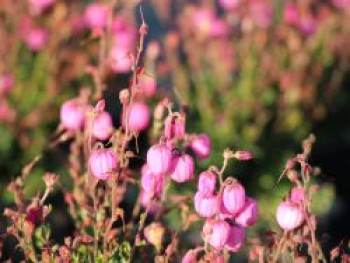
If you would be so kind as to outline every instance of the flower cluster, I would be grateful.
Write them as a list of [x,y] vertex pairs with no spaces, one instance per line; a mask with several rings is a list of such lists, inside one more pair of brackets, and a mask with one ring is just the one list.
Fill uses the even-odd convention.
[[[244,155],[251,157],[242,159],[251,159],[252,155],[250,152],[242,151],[233,152],[227,149],[224,153],[224,164],[221,170],[214,166],[210,167],[209,170],[203,172],[199,175],[197,192],[194,198],[194,207],[198,214],[206,219],[202,232],[202,236],[206,244],[209,244],[213,250],[211,256],[218,258],[223,256],[219,253],[224,250],[232,252],[238,252],[243,245],[245,238],[245,228],[254,225],[258,218],[258,206],[256,201],[252,198],[246,196],[245,189],[234,177],[228,177],[223,182],[223,174],[229,159],[234,158],[240,160]],[[195,262],[196,254],[202,250],[197,248],[188,252],[183,259],[184,262]],[[217,192],[217,180],[220,184]],[[207,253],[203,256],[208,257]],[[191,261],[190,256],[194,259]]]

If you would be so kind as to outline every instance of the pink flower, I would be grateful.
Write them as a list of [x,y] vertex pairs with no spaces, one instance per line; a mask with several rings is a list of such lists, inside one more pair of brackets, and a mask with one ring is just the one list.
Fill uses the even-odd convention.
[[230,226],[230,228],[227,241],[226,242],[225,248],[231,252],[237,252],[240,250],[244,243],[245,235],[245,230],[242,226],[236,225],[232,225],[234,226]]
[[159,195],[162,191],[164,186],[164,176],[161,174],[157,175],[152,173],[148,167],[146,163],[142,168],[141,171],[141,185],[144,191],[151,192],[155,195]]
[[211,217],[215,215],[218,210],[218,197],[213,195],[209,196],[205,196],[203,195],[199,192],[198,191],[195,195],[194,200],[195,209],[197,213],[203,217]]
[[211,220],[206,222],[203,228],[203,235],[207,241],[214,249],[221,250],[223,249],[229,237],[230,227],[230,226],[226,221],[222,220]]
[[156,93],[157,86],[155,78],[150,76],[142,75],[139,81],[139,88],[141,92],[144,96],[148,98],[152,98]]
[[2,74],[4,75],[0,76],[0,96],[7,96],[12,89],[13,89],[14,85],[14,79],[12,75],[8,74]]
[[302,33],[307,36],[314,34],[315,30],[316,32],[317,24],[318,24],[316,19],[311,15],[304,15],[306,16],[302,16],[299,22],[299,27]]
[[169,140],[174,139],[172,138],[176,137],[179,139],[183,139],[183,138],[185,134],[185,117],[182,115],[178,116],[174,116],[170,115],[165,120],[165,137]]
[[193,159],[190,155],[186,154],[182,154],[182,155],[174,157],[172,161],[171,168],[171,173],[170,175],[173,180],[179,183],[182,183],[190,180],[194,178],[194,163]]
[[108,10],[107,6],[101,4],[93,3],[95,4],[90,4],[86,9],[84,13],[84,19],[86,24],[88,28],[98,34],[102,32],[102,31],[106,25],[108,16]]
[[305,198],[306,198],[305,193],[305,191],[303,187],[294,187],[291,191],[291,196],[290,201],[296,203],[300,203],[304,202]]
[[289,3],[284,6],[283,15],[283,16],[285,23],[292,25],[297,25],[299,21],[299,16],[300,16],[298,8],[295,4]]
[[280,203],[277,209],[276,218],[278,223],[282,229],[287,230],[292,230],[298,227],[303,223],[304,219],[304,213],[301,207],[300,206],[289,201],[285,201]]
[[193,139],[190,145],[190,146],[193,151],[198,157],[200,160],[206,159],[210,156],[211,148],[211,142],[209,136],[205,134],[200,134]]
[[132,25],[128,24],[126,20],[122,17],[115,17],[112,23],[111,30],[111,31],[113,39],[113,45],[121,49],[127,50],[131,50],[135,48],[137,37],[137,32],[136,28]]
[[46,29],[38,27],[30,27],[22,36],[24,42],[30,50],[34,51],[38,51],[42,50],[45,46],[48,40],[48,33],[46,30]]
[[153,174],[159,175],[164,174],[168,172],[170,168],[172,158],[172,154],[170,149],[165,145],[161,144],[158,144],[153,146],[148,150],[147,155],[147,163],[148,167]]
[[194,250],[189,250],[184,256],[182,259],[181,263],[196,263],[197,261],[196,256],[197,258],[197,255]]
[[113,126],[112,119],[111,115],[107,112],[103,111],[96,116],[93,121],[92,133],[94,137],[100,140],[105,140],[109,138],[112,135],[113,131]]
[[118,158],[116,153],[111,149],[101,149],[97,150],[93,150],[90,155],[88,162],[92,173],[97,179],[105,180],[110,178],[113,172],[117,169],[118,165]]
[[221,7],[227,10],[232,10],[236,8],[237,6],[238,8],[238,6],[241,1],[242,0],[219,0],[219,3]]
[[62,126],[66,129],[70,131],[74,131],[78,130],[83,127],[85,118],[85,105],[82,105],[78,99],[72,99],[67,101],[62,105],[60,113],[60,117]]
[[[150,120],[150,113],[148,105],[142,102],[134,102],[131,107],[129,114],[129,119],[128,124],[130,131],[136,132],[140,132],[144,130],[149,126]],[[124,115],[126,116],[129,110],[128,111],[128,107]]]
[[233,183],[225,186],[223,191],[222,198],[223,203],[225,207],[230,213],[235,214],[239,212],[243,207],[245,203],[246,196],[245,195],[245,189],[239,182],[235,181]]
[[236,217],[235,220],[235,222],[244,227],[247,227],[252,225],[255,224],[258,218],[258,207],[257,202],[253,199],[247,196],[246,201],[242,209]]
[[204,196],[209,196],[213,194],[216,188],[216,177],[214,173],[210,171],[204,171],[199,175],[198,186],[198,192],[199,192]]
[[227,37],[229,33],[229,29],[228,26],[223,19],[215,19],[212,24],[211,30],[211,34],[209,34],[213,37],[219,38],[222,37]]
[[55,3],[55,0],[28,0],[30,7],[32,13],[35,14],[40,14],[42,13],[51,6]]
[[114,46],[111,50],[109,55],[110,61],[110,65],[112,70],[117,73],[127,73],[131,71],[132,63],[132,62],[129,56],[129,50],[124,48],[121,48],[117,46]]

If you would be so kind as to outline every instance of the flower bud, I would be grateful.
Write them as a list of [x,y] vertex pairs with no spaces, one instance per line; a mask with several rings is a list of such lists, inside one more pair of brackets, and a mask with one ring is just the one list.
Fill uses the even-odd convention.
[[[142,102],[134,102],[131,107],[129,114],[128,125],[129,123],[129,129],[134,132],[139,132],[145,130],[149,126],[150,120],[150,113],[148,105]],[[126,110],[128,111],[128,107]]]
[[153,146],[148,150],[147,155],[147,165],[151,172],[157,175],[164,174],[168,172],[171,164],[172,154],[170,149],[165,145],[161,144],[158,144]]
[[193,179],[194,175],[194,163],[193,159],[190,155],[186,154],[182,154],[184,155],[174,157],[172,160],[171,165],[171,173],[170,175],[173,180],[179,183],[182,183],[190,180]]
[[238,160],[243,161],[251,160],[253,158],[253,154],[251,152],[247,151],[236,151],[233,156]]
[[97,179],[105,180],[110,178],[111,174],[116,170],[118,165],[117,158],[117,154],[111,149],[100,149],[96,150],[93,150],[90,155],[88,163],[92,173]]
[[112,119],[111,115],[107,112],[103,111],[96,116],[93,121],[92,128],[92,135],[96,138],[100,140],[106,140],[112,135],[113,131],[113,126]]
[[198,192],[199,192],[204,196],[209,196],[213,194],[216,188],[216,177],[214,173],[210,171],[204,171],[199,175],[198,186]]
[[211,148],[211,142],[209,136],[205,134],[201,134],[201,135],[196,136],[192,141],[190,145],[191,148],[198,158],[202,160],[205,159],[206,159],[210,156]]
[[122,89],[119,93],[119,98],[121,103],[123,104],[127,104],[129,103],[130,95],[130,91],[127,89]]
[[83,127],[85,118],[85,107],[76,99],[72,99],[67,101],[62,105],[60,113],[60,117],[62,126],[66,129],[70,131],[74,131],[78,130]]
[[106,104],[104,99],[100,99],[102,100],[99,100],[95,106],[95,112],[100,113],[104,111],[105,109]]
[[158,175],[153,174],[148,167],[146,163],[142,168],[141,171],[141,185],[144,191],[150,192],[157,196],[158,195],[162,192],[164,185],[164,179],[162,174]]
[[289,201],[285,201],[280,203],[277,209],[276,218],[278,223],[282,229],[287,230],[292,230],[298,227],[303,223],[304,219],[304,213],[301,207],[300,206]]
[[231,252],[238,252],[243,245],[245,238],[245,230],[242,226],[236,225],[232,225],[234,226],[230,226],[230,228],[228,238],[226,242],[225,248]]
[[218,197],[213,195],[209,196],[204,196],[199,192],[198,191],[195,195],[194,200],[195,209],[198,214],[203,217],[211,217],[215,215],[215,214],[218,210]]
[[162,243],[162,241],[165,231],[164,227],[159,223],[151,223],[151,224],[147,226],[144,230],[144,235],[146,239],[148,242],[156,247],[161,247]]
[[222,198],[223,203],[225,207],[230,213],[235,214],[239,212],[243,207],[245,203],[245,197],[246,199],[245,193],[245,189],[239,182],[235,181],[233,183],[225,186],[223,191]]
[[258,218],[258,209],[257,202],[253,199],[247,196],[246,201],[242,209],[236,217],[235,220],[235,222],[244,227],[247,227],[252,225],[255,224]]

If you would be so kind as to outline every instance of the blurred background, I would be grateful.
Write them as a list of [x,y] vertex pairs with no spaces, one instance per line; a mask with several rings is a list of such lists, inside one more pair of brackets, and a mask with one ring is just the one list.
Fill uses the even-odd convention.
[[[188,113],[187,131],[208,134],[212,141],[212,153],[209,159],[198,163],[196,174],[213,164],[221,165],[223,149],[229,148],[253,151],[255,159],[250,162],[231,164],[226,175],[235,175],[247,188],[248,194],[257,198],[261,212],[261,221],[250,234],[271,227],[277,205],[290,188],[290,183],[283,179],[277,186],[277,180],[284,168],[286,161],[300,151],[300,142],[312,132],[317,138],[310,163],[321,168],[321,174],[317,179],[323,187],[317,195],[314,210],[320,218],[321,243],[328,249],[350,235],[348,220],[350,213],[350,73],[350,0],[151,0],[140,1],[122,0],[114,1],[44,0],[2,0],[0,6],[0,182],[1,214],[5,206],[11,205],[13,196],[5,191],[7,183],[18,175],[24,165],[41,153],[43,157],[27,180],[26,193],[29,198],[43,189],[42,175],[47,171],[59,173],[64,185],[70,185],[67,155],[69,142],[54,148],[50,146],[59,123],[59,108],[66,99],[78,96],[82,89],[95,93],[94,71],[101,66],[100,24],[108,23],[111,39],[106,45],[103,95],[115,126],[119,127],[120,106],[118,94],[121,89],[128,87],[130,79],[130,65],[124,61],[128,54],[135,51],[141,19],[140,8],[149,27],[142,62],[150,79],[144,83],[149,104],[154,106],[165,95]],[[50,200],[56,205],[54,222],[57,226],[55,236],[60,241],[72,228],[72,222],[67,213],[61,192],[57,192]],[[141,160],[152,139],[152,133],[148,131],[141,134]],[[113,17],[106,22],[106,9],[113,6]],[[170,224],[176,229],[176,215],[169,218]],[[1,219],[1,234],[6,230],[6,223]],[[194,184],[188,186],[189,191],[195,188]]]

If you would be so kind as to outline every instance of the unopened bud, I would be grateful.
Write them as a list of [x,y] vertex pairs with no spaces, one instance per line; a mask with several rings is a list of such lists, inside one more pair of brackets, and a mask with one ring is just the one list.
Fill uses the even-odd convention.
[[102,99],[98,101],[95,107],[95,112],[99,113],[104,111],[105,107],[105,101],[106,100]]
[[251,152],[247,151],[238,151],[234,153],[234,157],[238,160],[243,161],[247,161],[253,159],[253,154]]
[[148,28],[147,24],[146,24],[143,22],[139,29],[139,34],[142,36],[146,36],[148,32]]
[[130,91],[128,89],[124,89],[122,90],[121,90],[119,94],[119,98],[122,104],[128,104],[130,96]]

